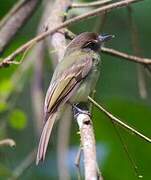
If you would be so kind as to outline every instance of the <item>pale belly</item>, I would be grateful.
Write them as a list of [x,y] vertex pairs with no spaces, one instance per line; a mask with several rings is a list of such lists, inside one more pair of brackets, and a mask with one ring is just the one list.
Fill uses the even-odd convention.
[[70,99],[70,102],[73,103],[87,102],[88,100],[88,96],[93,92],[91,91],[95,90],[96,84],[98,80],[100,72],[97,68],[96,66],[92,71],[86,78],[86,79],[83,80],[83,82],[81,82],[80,86]]

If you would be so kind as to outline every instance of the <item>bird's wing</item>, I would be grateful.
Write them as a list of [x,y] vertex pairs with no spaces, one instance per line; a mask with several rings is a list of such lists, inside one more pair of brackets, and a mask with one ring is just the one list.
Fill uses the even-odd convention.
[[57,77],[57,80],[54,80],[54,81],[50,86],[47,92],[45,102],[45,108],[44,106],[45,114],[45,120],[47,120],[50,114],[56,111],[58,107],[68,101],[72,95],[76,90],[79,86],[81,82],[88,74],[91,69],[92,65],[92,58],[88,56],[85,56],[85,57],[76,63],[74,63],[65,71]]

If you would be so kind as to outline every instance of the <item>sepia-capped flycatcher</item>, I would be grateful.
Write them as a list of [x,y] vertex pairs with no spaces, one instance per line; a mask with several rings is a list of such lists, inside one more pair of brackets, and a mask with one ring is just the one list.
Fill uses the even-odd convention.
[[99,51],[102,43],[112,38],[112,35],[99,35],[96,33],[88,32],[84,32],[74,38],[69,44],[66,49],[63,59],[60,61],[55,70],[46,95],[44,107],[44,114],[45,122],[41,136],[38,149],[36,164],[38,164],[40,160],[44,160],[47,148],[50,135],[55,121],[57,117],[58,112],[65,103],[70,102],[70,104],[75,104],[88,101],[88,97],[94,89],[99,76],[99,72],[100,72],[99,68],[100,60]]

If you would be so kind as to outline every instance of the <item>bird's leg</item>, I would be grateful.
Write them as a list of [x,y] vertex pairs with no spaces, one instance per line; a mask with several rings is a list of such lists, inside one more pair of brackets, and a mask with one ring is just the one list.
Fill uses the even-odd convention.
[[91,116],[91,115],[88,109],[88,105],[85,103],[82,102],[77,104],[72,104],[72,108],[75,119],[79,114],[85,114],[89,116]]

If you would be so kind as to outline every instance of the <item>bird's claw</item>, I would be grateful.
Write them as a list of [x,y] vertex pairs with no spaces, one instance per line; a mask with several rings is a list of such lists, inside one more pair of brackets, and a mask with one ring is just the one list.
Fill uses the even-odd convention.
[[85,114],[89,116],[91,116],[91,113],[87,110],[83,110],[76,105],[78,104],[73,104],[72,107],[75,119],[78,115],[83,114]]

